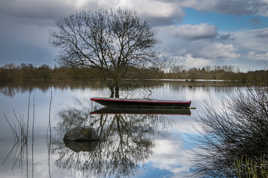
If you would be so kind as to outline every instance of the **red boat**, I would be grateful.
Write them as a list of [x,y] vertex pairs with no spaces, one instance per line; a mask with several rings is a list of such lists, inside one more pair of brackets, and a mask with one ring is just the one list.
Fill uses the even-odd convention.
[[113,107],[138,107],[143,108],[147,107],[152,108],[159,107],[164,108],[162,107],[169,108],[189,108],[191,104],[191,101],[187,101],[169,100],[149,99],[131,99],[113,98],[109,98],[95,97],[90,100],[106,106]]
[[124,107],[118,108],[120,107],[103,107],[99,109],[91,112],[90,114],[134,114],[141,115],[146,114],[146,115],[150,114],[165,115],[186,115],[190,116],[191,114],[191,112],[189,108],[180,108],[182,109],[174,108],[156,108],[158,109],[152,108],[142,108],[126,107],[122,108]]

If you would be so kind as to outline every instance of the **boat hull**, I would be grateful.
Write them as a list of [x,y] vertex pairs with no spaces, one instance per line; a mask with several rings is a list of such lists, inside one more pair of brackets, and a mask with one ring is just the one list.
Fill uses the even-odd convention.
[[165,108],[189,108],[191,104],[191,101],[185,101],[167,100],[162,100],[144,99],[123,99],[105,98],[91,98],[92,101],[96,102],[105,106],[114,107],[122,107],[149,108],[158,108],[156,107]]
[[185,108],[179,109],[175,108],[156,108],[158,109],[152,108],[141,108],[127,107],[123,108],[109,107],[103,107],[103,108],[93,111],[89,114],[135,114],[133,115],[137,114],[139,115],[148,114],[167,115],[186,115],[190,116],[191,114],[191,112],[189,108]]

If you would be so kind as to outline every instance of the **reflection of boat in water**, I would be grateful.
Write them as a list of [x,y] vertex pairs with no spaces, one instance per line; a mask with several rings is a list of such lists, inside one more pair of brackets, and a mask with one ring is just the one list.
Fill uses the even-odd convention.
[[162,109],[158,108],[157,109],[151,108],[134,108],[132,107],[128,108],[124,107],[126,108],[107,107],[103,107],[103,108],[96,110],[90,113],[91,114],[157,114],[170,115],[168,114],[175,115],[191,115],[191,113],[190,109],[187,108],[183,109],[178,109],[166,108]]
[[156,108],[154,107],[161,108],[189,108],[191,104],[191,101],[187,101],[169,100],[149,99],[128,99],[114,98],[110,98],[94,97],[96,98],[91,98],[91,100],[100,104],[111,107],[125,107],[144,108]]

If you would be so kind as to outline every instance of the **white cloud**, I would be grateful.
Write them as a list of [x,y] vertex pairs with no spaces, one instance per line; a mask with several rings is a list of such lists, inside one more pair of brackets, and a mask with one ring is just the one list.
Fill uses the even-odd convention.
[[172,21],[179,21],[184,15],[182,8],[173,3],[169,2],[164,2],[152,0],[145,0],[147,1],[139,0],[134,1],[130,0],[68,0],[59,0],[55,1],[51,0],[25,0],[21,1],[0,1],[0,12],[5,15],[20,18],[27,18],[33,20],[33,19],[46,20],[50,20],[54,21],[61,17],[69,15],[75,12],[80,9],[86,9],[90,10],[98,8],[110,9],[113,8],[122,8],[134,10],[139,14],[153,21],[156,17],[160,22],[158,23],[162,24],[164,19],[168,23],[175,23]]
[[135,9],[138,13],[148,16],[159,17],[168,17],[178,14],[181,16],[183,16],[183,12],[181,8],[177,6],[176,7],[173,3],[169,3],[151,0],[145,0],[147,1],[142,0],[138,0],[134,1],[130,0],[122,0],[118,2],[118,7],[131,9]]
[[177,4],[179,4],[179,5],[183,7],[187,7],[194,8],[200,10],[204,10],[213,9],[216,5],[218,3],[217,0],[183,0]]
[[268,4],[267,0],[216,0],[183,0],[177,3],[183,7],[187,7],[205,11],[214,11],[222,13],[238,15],[257,15],[268,16]]
[[246,50],[255,51],[265,52],[267,51],[268,43],[268,28],[262,28],[264,29],[251,30],[236,32],[233,33],[234,41],[235,44]]
[[[160,52],[159,58],[169,62],[168,65],[172,64],[175,65],[183,65],[187,67],[202,67],[208,65],[231,65],[238,66],[243,71],[267,68],[267,64],[267,60],[268,28],[230,32],[220,32],[212,30],[214,26],[203,25],[204,28],[200,25],[184,25],[179,36],[178,33],[178,27],[173,25],[171,26],[162,26],[155,29],[159,41],[158,46],[158,52]],[[207,29],[208,30],[197,30],[196,35],[193,29]],[[214,38],[215,32],[217,34]],[[189,38],[186,38],[187,34]]]
[[151,162],[153,167],[170,171],[173,175],[173,176],[178,178],[181,177],[186,177],[191,175],[190,170],[193,166],[194,164],[193,160],[194,156],[194,152],[197,151],[197,147],[192,150],[188,150],[184,148],[182,140],[178,138],[176,141],[172,140],[167,140],[159,139],[154,141],[155,146],[153,150],[153,154],[149,162]]
[[266,52],[258,53],[254,51],[250,51],[248,54],[248,58],[254,60],[267,60],[268,62],[268,52]]
[[164,49],[165,56],[171,56],[165,58],[170,58],[173,60],[184,61],[186,66],[199,67],[210,65],[212,61],[219,60],[225,60],[236,59],[240,57],[238,45],[233,44],[233,42],[229,39],[232,34],[218,33],[216,27],[212,25],[205,24],[193,25],[189,24],[185,24],[178,27],[174,26],[161,27],[157,29],[157,36],[161,43],[158,45],[163,47]]
[[[154,167],[168,170],[176,174],[180,172],[187,171],[192,167],[191,156],[193,155],[188,151],[184,150],[181,140],[177,141],[177,142],[170,140],[155,140],[154,142],[155,146],[153,150],[153,154],[152,159],[149,161],[152,162]],[[179,164],[180,168],[177,167]]]
[[211,64],[211,61],[207,59],[199,57],[194,57],[190,54],[186,54],[185,56],[181,56],[180,59],[184,60],[184,65],[189,68],[196,67],[198,68],[201,67],[207,66]]
[[185,24],[180,26],[175,29],[174,30],[174,34],[178,37],[180,37],[190,39],[199,39],[208,38],[212,38],[216,37],[217,33],[217,30],[215,26],[213,25],[205,24],[193,25],[189,24]]
[[200,55],[205,57],[214,59],[221,58],[229,60],[230,59],[239,58],[240,56],[241,55],[237,53],[237,49],[235,48],[233,44],[226,44],[215,42],[217,43],[213,43],[200,49],[199,53]]

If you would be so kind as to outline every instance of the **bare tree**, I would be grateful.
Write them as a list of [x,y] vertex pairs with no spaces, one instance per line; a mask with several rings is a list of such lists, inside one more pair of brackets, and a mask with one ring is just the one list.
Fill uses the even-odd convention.
[[154,38],[154,34],[147,22],[138,17],[135,12],[120,9],[116,10],[106,10],[101,9],[94,11],[82,11],[64,18],[57,23],[58,31],[53,34],[53,44],[58,47],[62,47],[63,51],[60,56],[60,61],[68,65],[81,67],[91,67],[99,69],[104,79],[108,78],[113,79],[115,85],[118,86],[118,83],[122,77],[126,74],[129,66],[143,64],[151,60],[154,55],[152,48],[156,42]]

